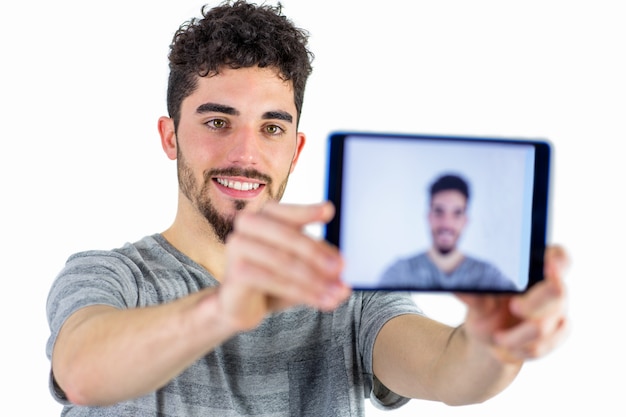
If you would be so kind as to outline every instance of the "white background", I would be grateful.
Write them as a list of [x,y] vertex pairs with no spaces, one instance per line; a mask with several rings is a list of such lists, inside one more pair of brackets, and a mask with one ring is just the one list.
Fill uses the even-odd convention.
[[[286,201],[313,202],[323,198],[326,135],[335,129],[549,138],[556,147],[551,240],[566,245],[573,259],[569,280],[573,329],[567,342],[548,357],[529,363],[509,389],[486,404],[456,408],[416,400],[401,410],[384,415],[468,416],[624,415],[623,394],[624,350],[622,298],[626,280],[623,268],[623,236],[626,231],[623,197],[626,174],[622,153],[626,130],[625,12],[620,1],[446,1],[284,0],[285,12],[299,25],[310,30],[316,68],[308,86],[301,126],[310,139],[288,189]],[[176,27],[199,12],[200,1],[123,1],[93,2],[36,0],[6,4],[0,14],[0,99],[2,124],[1,207],[3,301],[0,305],[2,337],[0,361],[2,415],[55,416],[60,410],[47,393],[48,363],[43,351],[48,334],[44,306],[49,286],[68,255],[80,249],[110,248],[166,228],[174,218],[176,194],[175,164],[162,153],[156,128],[156,119],[165,112],[168,43]],[[447,296],[418,296],[427,312],[445,321],[458,322],[464,309]],[[368,406],[368,416],[383,415]]]

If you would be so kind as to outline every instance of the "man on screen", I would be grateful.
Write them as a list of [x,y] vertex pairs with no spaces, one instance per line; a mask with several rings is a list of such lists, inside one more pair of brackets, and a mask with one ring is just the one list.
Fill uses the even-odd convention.
[[426,251],[407,258],[399,259],[384,272],[381,281],[384,286],[431,289],[516,290],[515,284],[493,265],[462,253],[458,246],[459,239],[467,223],[467,206],[469,199],[469,187],[467,182],[458,175],[446,174],[436,179],[430,187],[430,199],[428,217],[432,240],[432,246]]

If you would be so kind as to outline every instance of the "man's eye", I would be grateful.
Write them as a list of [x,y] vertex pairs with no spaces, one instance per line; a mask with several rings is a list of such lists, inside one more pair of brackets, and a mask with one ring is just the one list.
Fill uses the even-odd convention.
[[227,126],[227,122],[225,120],[221,119],[214,119],[210,120],[205,124],[211,128],[218,129],[222,129],[226,127]]
[[280,127],[276,125],[269,125],[265,127],[266,132],[271,135],[277,135],[283,133],[283,129]]

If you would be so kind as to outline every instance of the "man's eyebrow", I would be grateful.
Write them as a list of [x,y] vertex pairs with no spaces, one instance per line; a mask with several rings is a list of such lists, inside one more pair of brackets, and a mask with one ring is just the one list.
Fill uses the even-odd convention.
[[290,113],[283,111],[268,111],[263,114],[262,118],[267,120],[268,119],[273,119],[282,120],[291,123],[293,122],[293,117]]
[[239,115],[239,111],[234,108],[230,106],[214,103],[204,103],[197,107],[196,112],[198,114],[213,112],[222,113],[230,115]]
[[[225,105],[216,103],[204,103],[197,107],[196,112],[199,114],[213,112],[221,113],[231,115],[238,115],[241,113],[234,108],[230,106]],[[262,115],[262,119],[268,120],[271,119],[282,120],[291,123],[293,122],[293,116],[289,113],[285,111],[275,110],[277,111],[267,111]]]

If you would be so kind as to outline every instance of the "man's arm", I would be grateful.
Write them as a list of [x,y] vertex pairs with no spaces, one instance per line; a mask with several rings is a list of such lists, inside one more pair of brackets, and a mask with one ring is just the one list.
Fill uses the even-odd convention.
[[468,310],[465,322],[457,328],[452,328],[424,317],[407,315],[390,320],[381,330],[375,343],[373,364],[375,373],[379,380],[394,392],[407,397],[440,401],[453,405],[458,405],[482,402],[492,397],[508,386],[518,373],[524,361],[544,355],[555,347],[562,339],[566,330],[565,319],[566,297],[562,277],[565,261],[565,253],[557,248],[551,248],[546,255],[545,280],[534,286],[527,293],[517,296],[487,296],[459,294],[459,298],[467,304]]
[[57,338],[52,357],[52,369],[56,382],[63,390],[69,401],[81,405],[109,405],[148,393],[161,387],[205,353],[234,334],[234,329],[227,327],[217,311],[216,290],[208,289],[176,301],[159,306],[121,310],[106,305],[94,305],[78,310],[66,320]]

